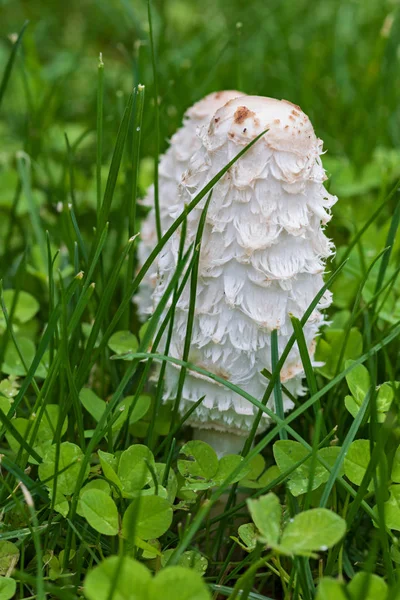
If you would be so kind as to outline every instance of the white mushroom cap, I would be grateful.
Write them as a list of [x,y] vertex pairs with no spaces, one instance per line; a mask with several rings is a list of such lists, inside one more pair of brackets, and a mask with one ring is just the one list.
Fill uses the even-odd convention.
[[[160,216],[162,233],[166,232],[173,222],[176,214],[180,214],[184,205],[179,201],[178,188],[182,175],[188,167],[189,161],[194,152],[201,148],[202,142],[198,136],[199,130],[202,126],[208,126],[211,118],[216,111],[230,100],[244,95],[236,90],[228,90],[211,93],[188,109],[184,116],[183,126],[172,136],[168,150],[160,159],[159,170],[159,198]],[[154,205],[154,185],[149,188],[143,204],[152,208],[142,223],[140,242],[138,249],[138,269],[142,267],[157,243],[156,223]],[[155,261],[142,281],[139,292],[135,297],[140,317],[144,320],[152,311],[152,303],[151,296],[155,285],[157,269],[157,261]],[[175,209],[171,216],[171,208]]]
[[[259,400],[263,397],[268,381],[260,374],[263,368],[271,369],[271,330],[278,330],[279,354],[283,351],[292,332],[290,314],[300,318],[323,285],[324,261],[333,251],[332,243],[325,236],[321,226],[330,220],[330,207],[337,201],[322,185],[326,177],[321,163],[322,143],[316,136],[308,118],[299,108],[288,102],[254,96],[233,99],[216,112],[208,128],[201,132],[202,147],[191,159],[180,189],[180,202],[189,202],[243,146],[267,129],[267,133],[235,164],[215,186],[208,210],[202,242],[195,313],[189,361],[235,384]],[[187,372],[179,411],[185,413],[196,400],[205,395],[205,399],[192,415],[191,422],[196,427],[218,429],[246,436],[258,411],[250,402],[224,386],[193,372]],[[153,297],[156,305],[175,270],[179,240],[179,234],[173,236],[159,257],[159,277]],[[176,309],[170,355],[181,360],[185,340],[190,293],[187,285]],[[290,352],[281,374],[281,379],[292,393],[300,394],[303,370],[298,348],[296,344]],[[331,295],[327,291],[303,329],[309,351],[313,356],[316,334],[324,321],[320,310],[330,305]],[[174,400],[180,371],[175,366],[167,365],[164,401]],[[189,245],[195,238],[204,200],[189,214],[186,240]],[[270,418],[263,416],[260,431],[268,426]],[[284,396],[285,410],[292,406],[291,400]],[[268,407],[274,411],[274,399],[270,398]]]

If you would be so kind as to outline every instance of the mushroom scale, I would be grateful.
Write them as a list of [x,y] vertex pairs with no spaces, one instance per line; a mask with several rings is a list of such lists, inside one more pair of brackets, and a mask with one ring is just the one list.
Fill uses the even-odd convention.
[[[271,332],[277,329],[279,354],[283,351],[293,331],[290,314],[300,318],[322,287],[325,260],[333,253],[333,244],[324,234],[323,227],[330,219],[330,210],[337,199],[326,191],[323,184],[326,177],[321,161],[322,143],[316,136],[309,120],[300,108],[287,101],[255,96],[248,96],[231,100],[216,112],[207,128],[201,131],[201,148],[193,155],[180,187],[179,206],[190,201],[242,148],[263,131],[268,132],[237,161],[214,187],[203,233],[198,275],[196,305],[189,358],[190,362],[233,383],[260,401],[269,382],[260,372],[265,368],[271,371]],[[189,423],[199,430],[211,429],[240,436],[247,436],[258,410],[247,400],[221,384],[192,371],[187,371],[179,409],[182,415],[203,395],[204,400],[191,416]],[[156,306],[176,268],[180,233],[176,232],[159,256],[159,272],[153,300]],[[186,332],[190,293],[188,283],[177,305],[169,354],[178,359],[182,358]],[[296,343],[291,350],[281,373],[281,380],[293,395],[302,394],[303,367]],[[310,356],[314,354],[315,339],[324,320],[321,311],[331,304],[331,293],[326,292],[303,329]],[[166,370],[164,402],[173,401],[177,393],[179,368],[169,363]],[[186,246],[194,241],[205,199],[188,216]],[[258,431],[264,430],[269,425],[270,419],[264,413]],[[284,395],[284,410],[292,408],[292,401]],[[268,400],[268,408],[274,411],[274,397]]]
[[[183,207],[178,194],[178,187],[183,174],[188,167],[189,161],[195,151],[201,147],[201,141],[197,134],[200,127],[209,125],[210,119],[216,111],[230,100],[242,96],[241,92],[233,90],[227,90],[212,93],[196,103],[185,112],[183,126],[172,136],[168,150],[161,157],[159,165],[159,199],[160,217],[162,233],[166,232],[180,213]],[[142,204],[151,209],[142,223],[140,242],[138,248],[138,270],[142,267],[157,243],[156,224],[154,204],[154,186],[150,185]],[[144,321],[152,311],[152,302],[151,297],[155,284],[157,272],[157,259],[153,263],[143,279],[140,289],[134,299],[137,305],[140,318]]]

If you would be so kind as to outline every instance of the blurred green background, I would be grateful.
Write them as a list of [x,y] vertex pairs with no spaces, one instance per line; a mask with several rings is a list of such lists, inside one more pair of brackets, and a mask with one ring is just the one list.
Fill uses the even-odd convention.
[[[171,134],[179,124],[184,109],[205,94],[216,89],[238,87],[248,93],[289,99],[300,105],[309,116],[331,152],[349,156],[361,165],[369,158],[375,145],[393,145],[399,142],[400,90],[398,83],[400,18],[398,0],[325,0],[321,1],[257,0],[152,0],[162,112],[162,139]],[[128,95],[134,81],[146,84],[150,99],[152,79],[148,35],[147,4],[146,0],[71,0],[64,2],[45,0],[2,0],[0,25],[1,43],[0,61],[4,64],[10,45],[7,36],[19,30],[25,19],[31,20],[24,42],[24,66],[8,91],[2,112],[16,137],[28,128],[33,148],[39,150],[47,125],[55,119],[76,123],[94,123],[97,55],[103,52],[106,69],[107,113],[111,119],[122,102],[121,94]],[[46,113],[38,120],[37,112],[45,102]],[[146,130],[151,138],[151,117]]]
[[[284,98],[300,105],[311,119],[328,152],[323,159],[330,178],[329,186],[340,198],[328,231],[338,247],[345,246],[400,174],[399,130],[400,118],[400,88],[398,80],[400,56],[400,4],[398,0],[269,0],[152,0],[160,108],[160,152],[166,149],[169,136],[176,130],[187,107],[211,91],[235,87],[247,93]],[[89,236],[95,220],[96,190],[96,108],[98,55],[103,52],[105,85],[103,162],[105,179],[123,110],[133,86],[141,83],[146,86],[139,190],[142,196],[153,175],[152,159],[155,149],[154,93],[146,0],[71,0],[64,2],[29,0],[0,0],[0,71],[4,70],[14,35],[28,18],[29,22],[0,112],[0,259],[5,280],[15,271],[14,263],[28,243],[32,242],[32,265],[35,260],[35,240],[27,216],[26,194],[18,201],[17,220],[9,224],[20,180],[15,153],[22,150],[30,156],[33,196],[56,248],[69,241],[72,257],[72,239],[64,220],[59,219],[60,203],[69,202],[69,172],[64,132],[73,146],[74,192],[82,233]],[[115,241],[114,250],[109,252],[110,265],[118,254],[124,229],[125,167],[118,183],[110,235]],[[364,242],[364,267],[384,244],[389,221],[395,204],[392,200]],[[359,258],[353,253],[354,270],[350,287],[340,282],[340,292],[334,296],[339,307],[347,306],[360,278]],[[47,271],[37,260],[31,269]]]

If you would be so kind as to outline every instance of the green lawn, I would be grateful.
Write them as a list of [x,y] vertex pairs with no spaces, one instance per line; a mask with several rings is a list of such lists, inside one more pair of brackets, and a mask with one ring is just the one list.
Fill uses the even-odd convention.
[[[0,0],[0,470],[0,600],[15,598],[111,600],[201,600],[227,598],[278,600],[394,600],[400,597],[400,429],[398,420],[400,370],[399,187],[400,173],[400,9],[396,0],[297,0],[229,0],[152,0],[150,15],[146,0],[72,0],[68,2]],[[160,402],[161,382],[150,381],[159,328],[168,325],[163,308],[187,269],[196,269],[196,252],[181,257],[169,291],[144,327],[131,301],[149,264],[137,274],[136,251],[145,210],[139,202],[157,173],[155,166],[188,107],[212,91],[235,88],[249,94],[283,98],[301,106],[324,143],[328,190],[339,197],[326,232],[336,245],[336,256],[327,264],[325,280],[334,297],[315,355],[323,365],[312,369],[305,344],[300,350],[306,374],[307,393],[296,401],[296,409],[280,418],[262,435],[248,440],[242,455],[219,460],[210,446],[190,443],[191,431]],[[279,398],[279,356],[267,392]],[[171,229],[156,246],[154,258],[172,234]],[[302,341],[299,322],[293,338]]]

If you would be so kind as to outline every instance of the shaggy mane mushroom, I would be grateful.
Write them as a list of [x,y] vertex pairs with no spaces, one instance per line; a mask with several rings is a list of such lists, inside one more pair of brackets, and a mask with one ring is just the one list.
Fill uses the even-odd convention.
[[[269,130],[224,176],[215,186],[207,214],[202,241],[197,287],[197,294],[189,361],[235,384],[258,399],[262,398],[268,382],[261,372],[265,367],[271,371],[271,332],[277,329],[279,354],[283,351],[293,331],[289,315],[300,318],[323,285],[324,262],[333,252],[333,244],[324,234],[323,227],[330,219],[330,209],[337,199],[326,191],[323,184],[326,177],[321,161],[322,143],[316,136],[310,121],[300,108],[287,101],[255,96],[247,96],[231,100],[216,112],[209,125],[200,132],[201,147],[192,157],[181,184],[179,204],[188,203],[242,148],[263,131]],[[187,371],[179,410],[182,415],[203,395],[204,400],[191,416],[189,423],[195,428],[195,437],[209,442],[220,455],[241,450],[258,410],[250,402],[226,387],[192,371]],[[155,306],[171,278],[177,262],[179,235],[177,231],[159,256],[157,284],[153,296]],[[177,304],[169,355],[178,359],[182,359],[189,306],[189,284]],[[281,373],[281,380],[293,395],[302,394],[303,369],[297,344],[291,350]],[[331,294],[326,292],[303,329],[311,357],[314,352],[315,338],[324,320],[321,310],[331,304]],[[176,398],[180,368],[167,364],[163,401],[170,402]],[[188,215],[186,245],[194,242],[201,213],[205,203],[205,199]],[[258,431],[263,431],[269,424],[269,418],[264,413]],[[292,408],[292,401],[284,395],[284,410]],[[268,400],[268,407],[274,411],[274,397]]]

